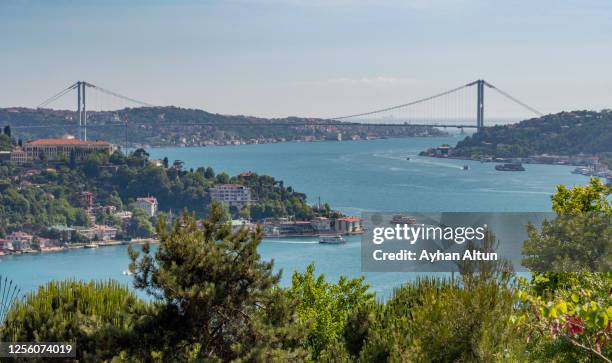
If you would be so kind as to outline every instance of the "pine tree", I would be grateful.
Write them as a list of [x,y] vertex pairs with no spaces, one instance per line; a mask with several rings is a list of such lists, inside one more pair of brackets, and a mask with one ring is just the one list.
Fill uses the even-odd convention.
[[203,228],[197,226],[195,218],[185,213],[168,233],[163,217],[159,222],[157,230],[160,241],[159,249],[154,254],[146,244],[141,254],[130,248],[131,263],[130,268],[134,273],[136,288],[144,291],[153,298],[156,311],[140,319],[141,326],[135,328],[134,343],[130,345],[135,355],[146,361],[157,355],[165,361],[208,360],[218,360],[227,361],[239,358],[248,361],[300,361],[307,354],[299,348],[301,334],[292,323],[295,318],[295,311],[283,291],[276,287],[281,276],[272,272],[273,263],[261,261],[256,249],[262,238],[262,230],[232,233],[229,224],[223,222],[221,205],[213,204],[210,217],[202,222]]

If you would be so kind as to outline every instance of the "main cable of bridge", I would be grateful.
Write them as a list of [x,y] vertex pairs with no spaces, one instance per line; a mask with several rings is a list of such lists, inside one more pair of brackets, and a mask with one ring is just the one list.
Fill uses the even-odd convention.
[[521,105],[521,106],[539,116],[543,116],[545,114],[528,105],[505,92],[493,85],[485,81],[484,80],[484,84],[488,87],[496,91],[517,104]]
[[[484,127],[482,114],[484,105],[482,99],[483,95],[482,86],[485,85],[517,104],[538,116],[543,116],[543,113],[521,101],[500,89],[494,85],[484,80],[477,80],[458,87],[434,95],[398,105],[370,111],[328,118],[330,120],[342,120],[374,115],[405,108],[437,99],[459,91],[466,88],[474,86],[478,86],[479,98],[477,108],[476,110],[478,115],[477,120],[477,127]],[[430,126],[438,126],[433,124]]]
[[381,113],[403,108],[411,106],[445,96],[476,84],[476,81],[452,89],[447,91],[443,92],[427,97],[403,104],[361,113],[329,118],[327,119],[334,120],[339,120],[351,118],[367,116]]
[[135,99],[101,87],[91,83],[83,81],[79,81],[81,82],[76,82],[63,89],[59,92],[55,94],[39,104],[36,108],[42,108],[46,106],[59,99],[71,91],[77,89],[79,86],[79,84],[84,85],[87,87],[92,88],[101,92],[118,98],[141,106],[150,107],[155,107],[154,105]]

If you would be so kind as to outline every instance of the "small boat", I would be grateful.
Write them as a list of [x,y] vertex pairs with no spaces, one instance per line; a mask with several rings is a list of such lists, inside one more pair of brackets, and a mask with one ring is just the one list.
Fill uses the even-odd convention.
[[391,225],[404,224],[416,224],[416,219],[413,217],[408,215],[404,215],[398,214],[400,215],[394,215],[391,220],[390,223]]
[[406,157],[406,160],[409,161],[411,160],[410,157]]
[[342,244],[346,243],[346,241],[342,236],[342,235],[337,234],[339,235],[330,235],[326,236],[322,235],[319,238],[319,243],[324,244]]
[[522,165],[521,163],[508,163],[501,165],[497,165],[495,166],[495,170],[502,171],[525,171],[525,169]]
[[97,248],[100,246],[96,243],[91,243],[84,245],[84,248]]
[[469,170],[469,165],[464,165],[463,168],[463,170]]
[[125,270],[121,273],[124,275],[129,276],[133,274],[132,272],[128,270]]

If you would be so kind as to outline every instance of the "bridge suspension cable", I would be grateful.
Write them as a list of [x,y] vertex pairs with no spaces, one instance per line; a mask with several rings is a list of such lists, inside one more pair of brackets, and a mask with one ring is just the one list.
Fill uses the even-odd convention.
[[528,105],[505,92],[493,85],[485,81],[485,85],[494,90],[519,105],[539,116],[543,116],[544,114],[536,109]]
[[154,107],[154,105],[128,97],[101,87],[90,83],[85,82],[86,86],[93,88],[101,92],[133,103],[143,106],[150,107]]
[[447,91],[443,92],[427,97],[423,98],[410,102],[399,105],[371,111],[355,114],[329,118],[329,119],[334,120],[339,120],[358,117],[367,116],[386,112],[407,107],[432,100],[438,98],[445,96],[463,89],[472,86],[476,82],[472,82],[452,89]]
[[73,90],[77,87],[77,83],[72,84],[56,94],[50,97],[38,105],[37,108],[41,108],[46,106],[53,102],[54,101],[60,98],[72,90]]

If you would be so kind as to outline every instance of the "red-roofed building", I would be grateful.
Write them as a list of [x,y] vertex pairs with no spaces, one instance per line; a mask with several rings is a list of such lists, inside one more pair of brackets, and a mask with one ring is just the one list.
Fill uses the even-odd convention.
[[88,191],[86,191],[81,193],[81,196],[86,207],[88,208],[92,208],[93,206],[93,193]]
[[43,157],[49,160],[69,159],[72,152],[78,160],[83,160],[90,152],[102,152],[110,154],[113,149],[113,145],[105,141],[85,141],[73,139],[39,139],[28,141],[23,145],[23,150],[25,157],[17,151],[14,151],[10,159],[17,163],[21,163],[29,161],[39,160]]
[[11,243],[14,250],[21,250],[30,249],[32,241],[34,237],[26,232],[19,231],[13,232],[7,236],[8,241]]
[[357,217],[344,217],[335,219],[334,230],[339,233],[361,233],[362,231],[361,223],[361,219]]
[[138,207],[146,211],[149,216],[152,217],[156,215],[158,208],[158,203],[156,198],[154,197],[144,197],[142,198],[137,198],[136,203],[137,207]]

